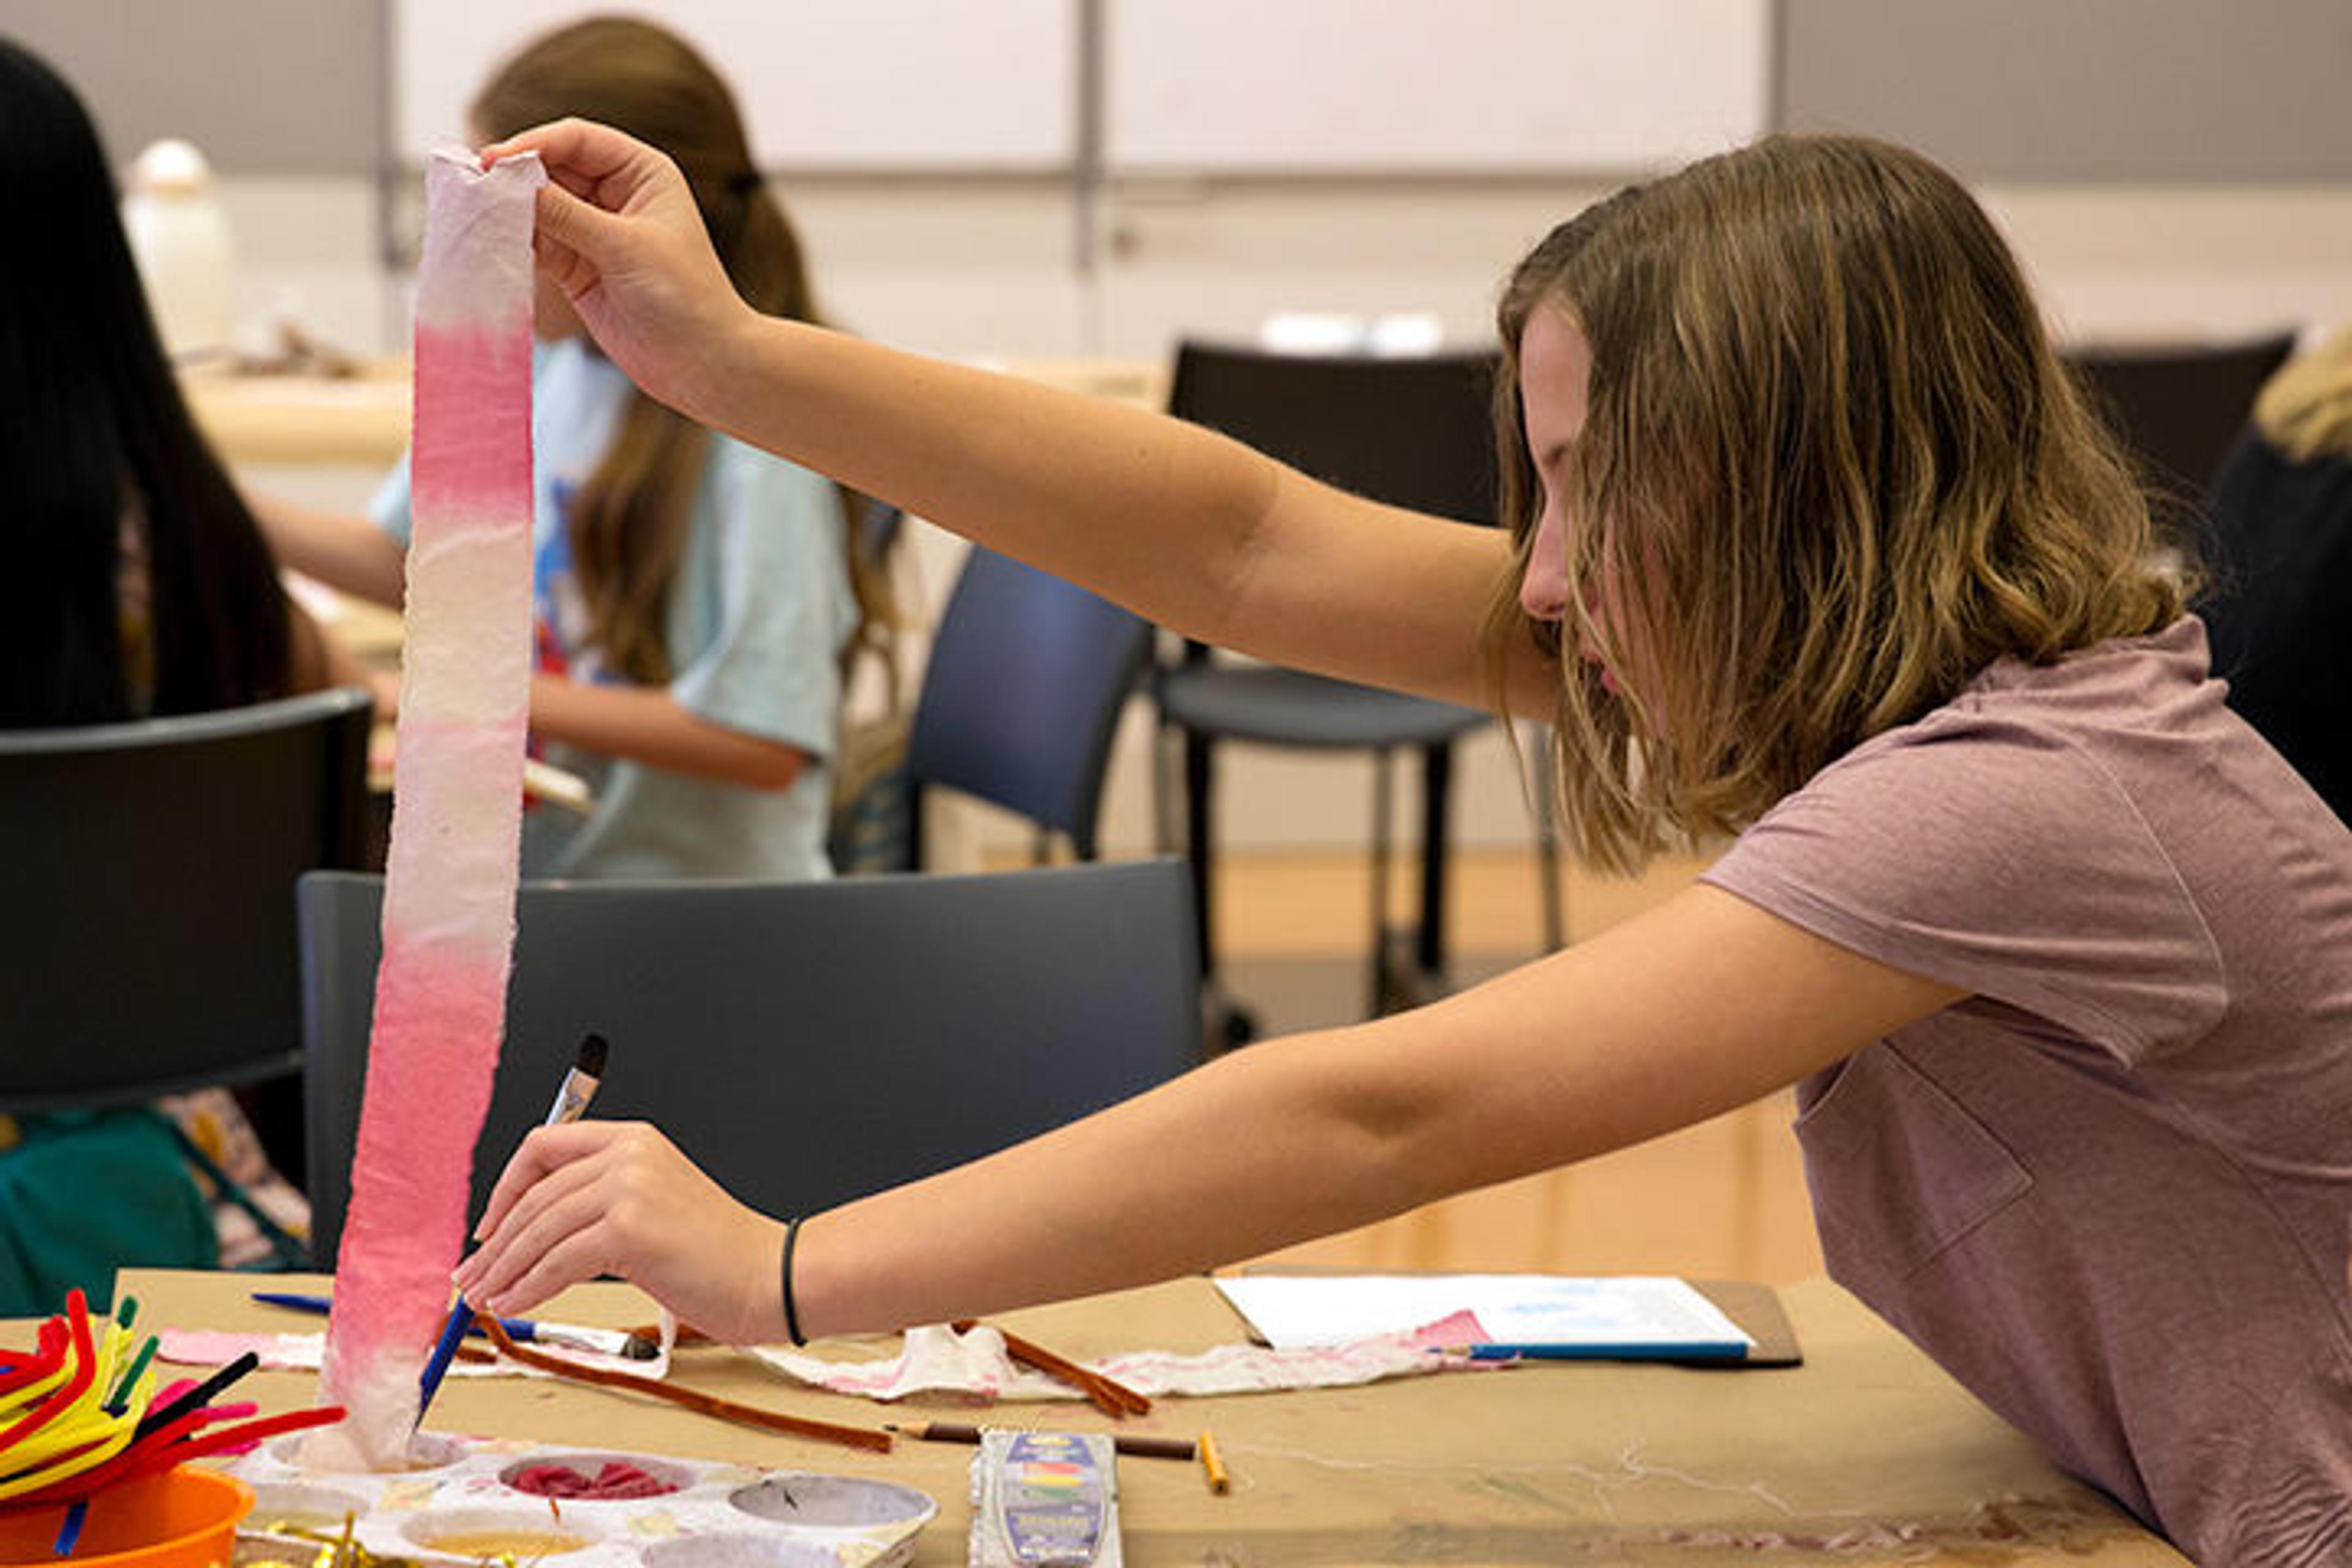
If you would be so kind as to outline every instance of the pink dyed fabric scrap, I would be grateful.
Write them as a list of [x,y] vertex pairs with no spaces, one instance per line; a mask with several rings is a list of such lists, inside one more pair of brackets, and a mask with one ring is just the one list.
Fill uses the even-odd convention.
[[[1189,1354],[1150,1350],[1121,1352],[1086,1363],[1087,1368],[1145,1394],[1202,1396],[1291,1389],[1347,1386],[1448,1371],[1497,1371],[1515,1363],[1478,1361],[1434,1347],[1460,1344],[1459,1324],[1451,1321],[1413,1332],[1313,1348],[1281,1349],[1235,1342]],[[1068,1382],[1013,1361],[1000,1331],[982,1323],[961,1334],[942,1324],[907,1331],[899,1355],[884,1360],[845,1363],[776,1346],[751,1347],[751,1353],[772,1370],[807,1385],[886,1402],[926,1396],[946,1396],[971,1401],[1078,1399],[1083,1392]]]

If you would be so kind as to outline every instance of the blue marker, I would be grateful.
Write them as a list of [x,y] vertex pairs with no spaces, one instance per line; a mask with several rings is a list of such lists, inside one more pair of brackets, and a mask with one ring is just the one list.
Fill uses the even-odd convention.
[[1654,1361],[1737,1361],[1746,1359],[1749,1348],[1745,1342],[1691,1342],[1668,1343],[1655,1342],[1612,1343],[1603,1342],[1479,1342],[1459,1347],[1473,1361],[1620,1359]]

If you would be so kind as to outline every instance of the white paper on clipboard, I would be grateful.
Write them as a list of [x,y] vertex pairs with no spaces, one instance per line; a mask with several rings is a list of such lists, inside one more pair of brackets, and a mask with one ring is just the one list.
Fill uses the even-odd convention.
[[1649,1276],[1291,1274],[1270,1273],[1217,1277],[1215,1286],[1268,1343],[1280,1349],[1316,1346],[1412,1332],[1465,1312],[1474,1316],[1484,1336],[1465,1342],[1584,1348],[1598,1353],[1677,1355],[1752,1342],[1715,1303],[1682,1279]]

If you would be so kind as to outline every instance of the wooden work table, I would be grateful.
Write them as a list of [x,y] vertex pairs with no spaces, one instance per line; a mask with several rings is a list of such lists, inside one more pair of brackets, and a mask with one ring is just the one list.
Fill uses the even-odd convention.
[[226,369],[199,369],[184,373],[180,382],[198,425],[230,466],[348,467],[388,469],[405,452],[410,434],[411,384],[409,364],[404,356],[363,362],[348,376],[242,374]]
[[[1797,1369],[1734,1371],[1564,1363],[1399,1380],[1356,1388],[1160,1402],[1122,1429],[1186,1437],[1213,1429],[1234,1478],[1230,1494],[1213,1495],[1190,1462],[1123,1458],[1118,1473],[1125,1559],[1130,1564],[1442,1563],[1659,1565],[2066,1564],[2068,1568],[2152,1568],[2188,1561],[2052,1465],[1840,1289],[1816,1279],[1781,1292],[1806,1359]],[[888,1479],[929,1492],[940,1511],[917,1542],[916,1563],[964,1562],[969,1447],[903,1440],[886,1457],[766,1434],[629,1394],[533,1379],[451,1379],[432,1408],[431,1429]],[[1194,1352],[1240,1337],[1241,1324],[1205,1279],[1192,1280],[1004,1316],[1003,1324],[1075,1357],[1150,1347]],[[1108,1420],[1084,1404],[887,1406],[800,1388],[730,1351],[700,1348],[677,1355],[676,1381],[797,1415],[863,1425],[937,1417],[1104,1431]],[[140,1300],[142,1326],[286,1331],[311,1324],[247,1299],[254,1288],[322,1289],[331,1281],[131,1270],[120,1287]],[[628,1287],[581,1287],[541,1315],[615,1327],[646,1321],[646,1300]],[[311,1403],[312,1374],[269,1372],[238,1384],[271,1410]]]

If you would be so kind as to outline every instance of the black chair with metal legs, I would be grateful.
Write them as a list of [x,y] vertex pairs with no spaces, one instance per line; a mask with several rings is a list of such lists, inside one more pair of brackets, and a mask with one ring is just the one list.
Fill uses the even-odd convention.
[[[1370,753],[1375,763],[1370,1008],[1377,1014],[1427,999],[1444,989],[1453,743],[1490,719],[1477,710],[1262,664],[1237,663],[1188,641],[1180,661],[1160,668],[1157,685],[1162,724],[1181,739],[1186,850],[1192,871],[1210,1036],[1236,1045],[1255,1034],[1255,1019],[1224,994],[1217,979],[1212,911],[1216,747],[1228,742]],[[1169,406],[1176,416],[1219,430],[1331,484],[1371,498],[1480,525],[1496,521],[1491,400],[1500,358],[1492,351],[1403,357],[1296,355],[1187,341],[1178,348]],[[1391,931],[1385,918],[1394,756],[1414,752],[1422,764],[1421,879],[1417,923],[1410,931]]]
[[[205,1087],[294,1086],[303,1060],[295,906],[297,878],[312,869],[360,868],[367,850],[366,762],[373,706],[365,689],[338,689],[230,710],[120,723],[0,731],[0,860],[8,873],[0,924],[0,1112],[28,1114],[112,1109]],[[257,1207],[247,1208],[287,1262],[299,1262],[300,1247]],[[289,1172],[301,1168],[299,1151],[272,1150]],[[210,1163],[184,1140],[184,1151],[201,1166]]]
[[0,902],[0,1006],[8,1043],[0,1055],[0,1110],[40,1111],[131,1103],[186,1089],[251,1082],[298,1070],[301,1060],[294,903],[296,878],[311,868],[354,868],[362,863],[371,700],[364,689],[341,689],[238,709],[123,723],[0,732],[0,860],[7,865],[8,896]]
[[[934,633],[911,717],[887,719],[889,761],[866,763],[837,802],[830,851],[836,869],[847,873],[921,869],[927,865],[922,796],[931,787],[949,789],[1025,817],[1037,832],[1036,859],[1045,861],[1057,835],[1082,861],[1098,857],[1098,812],[1118,721],[1148,663],[1153,628],[1146,621],[1082,588],[978,546],[970,547]],[[895,532],[901,520],[896,509],[877,505],[866,526],[869,538]],[[896,666],[885,673],[896,690]]]

